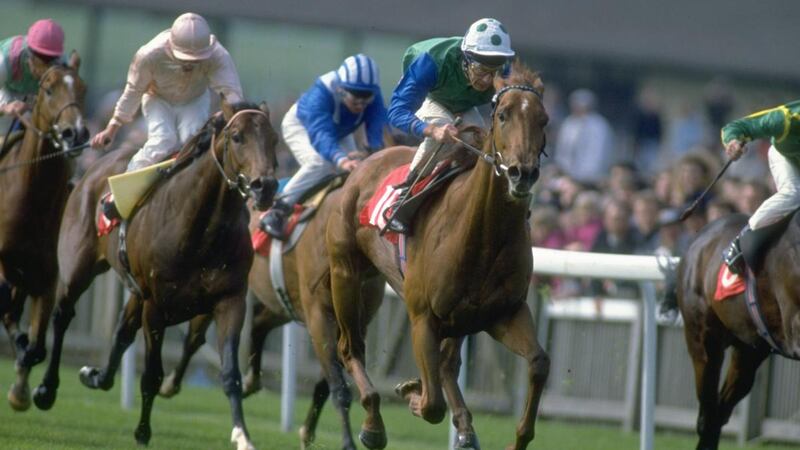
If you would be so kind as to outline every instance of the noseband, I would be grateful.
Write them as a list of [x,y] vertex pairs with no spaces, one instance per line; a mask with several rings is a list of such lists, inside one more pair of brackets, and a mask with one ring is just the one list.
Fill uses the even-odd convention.
[[[236,174],[235,179],[230,178],[226,173],[222,165],[215,155],[215,141],[217,133],[213,133],[211,141],[211,150],[210,152],[215,163],[230,190],[236,189],[243,198],[252,197],[252,191],[250,187],[250,179],[244,174],[240,172]],[[269,120],[267,114],[258,109],[245,109],[235,113],[222,129],[219,134],[225,133],[234,120],[240,116],[248,114],[256,114],[264,117]],[[223,161],[228,150],[228,144],[231,136],[226,136],[224,142],[223,153],[222,157]]]

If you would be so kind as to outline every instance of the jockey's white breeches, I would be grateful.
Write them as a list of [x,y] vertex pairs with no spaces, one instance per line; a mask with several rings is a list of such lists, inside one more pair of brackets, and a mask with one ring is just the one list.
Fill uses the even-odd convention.
[[[457,115],[462,118],[460,126],[475,125],[486,129],[486,121],[476,106],[459,114],[455,114],[451,112],[442,105],[427,97],[421,107],[416,111],[415,115],[421,120],[429,124],[440,125],[454,122]],[[409,168],[413,171],[420,163],[425,164],[429,157],[440,144],[430,137],[426,137],[420,145]],[[430,173],[438,162],[446,158],[451,150],[450,145],[440,150],[433,161],[429,164],[421,176],[424,176]]]
[[185,142],[200,130],[210,116],[210,96],[207,89],[202,95],[187,103],[179,105],[174,105],[159,97],[145,94],[142,101],[142,112],[148,128],[148,135],[146,143],[132,158],[128,164],[127,171],[135,170],[155,164],[164,160],[173,153],[178,151]]
[[[291,178],[279,196],[286,204],[293,204],[297,202],[305,191],[313,186],[326,177],[338,172],[337,167],[318,153],[312,144],[308,133],[305,127],[297,116],[297,104],[295,103],[285,115],[281,125],[283,138],[295,158],[301,167]],[[343,151],[347,153],[357,150],[356,142],[352,133],[339,140],[339,145]]]
[[800,171],[772,146],[768,152],[768,160],[770,171],[776,184],[777,192],[762,203],[749,219],[749,225],[751,229],[760,228],[774,223],[800,207]]

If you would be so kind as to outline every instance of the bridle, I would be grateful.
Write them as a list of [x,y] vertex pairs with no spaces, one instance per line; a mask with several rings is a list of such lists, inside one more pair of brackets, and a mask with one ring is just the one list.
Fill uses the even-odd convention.
[[[509,85],[500,89],[493,97],[491,101],[492,106],[491,115],[491,125],[489,133],[492,147],[492,153],[488,154],[456,137],[454,139],[469,151],[477,155],[479,159],[493,166],[495,176],[507,175],[508,167],[504,162],[504,158],[497,148],[493,133],[495,120],[496,109],[502,96],[509,91],[514,90],[519,90],[534,93],[541,103],[543,98],[540,92],[532,87],[527,85]],[[544,141],[539,152],[545,156],[548,156],[544,149],[546,144]],[[541,164],[538,160],[536,166],[537,170]]]
[[[236,189],[240,195],[244,198],[252,197],[251,181],[248,176],[239,171],[234,178],[229,177],[225,171],[223,166],[218,159],[215,152],[215,147],[216,133],[212,133],[210,154],[230,190]],[[248,114],[256,114],[264,117],[269,120],[267,114],[258,109],[244,109],[235,113],[227,122],[219,134],[226,133],[230,125],[240,116]],[[223,162],[228,152],[228,144],[230,140],[229,131],[224,139],[223,153],[222,156]],[[236,167],[240,165],[236,160],[235,156],[231,156]]]

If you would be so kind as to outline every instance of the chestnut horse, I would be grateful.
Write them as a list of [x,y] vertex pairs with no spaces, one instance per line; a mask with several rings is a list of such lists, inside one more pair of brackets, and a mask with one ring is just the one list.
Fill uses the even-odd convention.
[[[403,384],[398,391],[406,398],[413,413],[434,424],[443,421],[447,409],[441,388],[446,392],[458,433],[457,448],[477,448],[478,444],[464,400],[456,382],[460,364],[459,349],[464,336],[485,331],[515,353],[527,359],[529,388],[524,414],[518,426],[515,443],[507,448],[524,449],[534,437],[534,424],[540,398],[549,370],[549,358],[537,341],[532,315],[525,301],[533,264],[527,228],[530,189],[538,177],[540,157],[545,143],[544,127],[549,120],[542,103],[543,87],[538,75],[516,62],[507,78],[496,77],[491,129],[483,149],[483,158],[472,170],[456,177],[445,191],[422,206],[413,223],[414,235],[407,240],[407,269],[404,279],[396,264],[393,246],[381,237],[377,229],[359,226],[359,214],[384,178],[397,166],[408,163],[414,154],[406,148],[387,149],[365,160],[351,175],[343,187],[341,201],[329,219],[326,237],[330,260],[333,303],[340,330],[339,350],[344,364],[359,388],[362,406],[368,411],[359,437],[368,448],[383,448],[386,444],[385,428],[379,411],[380,399],[365,370],[364,307],[358,287],[365,274],[377,269],[404,298],[411,323],[413,351],[422,381]],[[495,161],[494,165],[482,163],[487,158]]]
[[[685,337],[695,372],[696,393],[699,401],[697,428],[699,439],[697,450],[714,450],[718,448],[721,429],[728,421],[736,404],[751,390],[757,368],[769,355],[772,347],[761,337],[748,312],[744,293],[721,301],[713,300],[717,284],[717,277],[725,248],[746,223],[748,217],[738,214],[725,217],[706,226],[694,239],[678,267],[677,282],[678,303],[683,317]],[[800,358],[800,293],[796,281],[800,275],[797,263],[800,259],[800,250],[797,245],[800,235],[800,217],[794,215],[782,235],[765,255],[761,269],[757,274],[757,295],[764,322],[777,347],[776,352],[795,359]],[[732,346],[732,356],[724,383],[720,390],[719,385],[725,350]]]
[[[248,272],[252,262],[245,197],[252,197],[259,210],[271,205],[277,185],[274,175],[276,164],[274,149],[278,138],[270,123],[265,103],[259,109],[249,104],[228,105],[223,101],[223,115],[214,117],[184,148],[187,164],[180,165],[170,176],[163,179],[137,213],[130,219],[127,236],[130,275],[136,284],[119,320],[107,366],[101,369],[83,367],[80,380],[90,388],[111,389],[123,352],[132,343],[139,328],[144,327],[146,348],[145,365],[141,383],[142,400],[141,417],[134,436],[139,444],[147,444],[151,435],[150,418],[153,402],[163,378],[161,354],[165,327],[188,320],[200,314],[211,314],[216,322],[224,391],[230,402],[234,426],[231,439],[241,449],[252,448],[245,426],[241,402],[241,377],[237,361],[239,338],[244,316]],[[107,189],[107,176],[124,171],[132,152],[119,152],[106,156],[92,166],[71,195],[61,228],[58,247],[60,277],[54,321],[54,340],[52,356],[43,381],[34,394],[34,402],[40,409],[49,409],[54,403],[59,382],[58,370],[65,330],[74,314],[74,304],[96,276],[112,266],[123,278],[127,271],[120,261],[118,228],[106,236],[97,238],[94,220],[99,198]]]
[[[11,146],[0,160],[0,265],[0,313],[16,354],[17,379],[8,394],[8,401],[14,410],[27,410],[30,406],[28,378],[32,366],[44,360],[46,331],[53,306],[58,271],[56,255],[58,229],[69,191],[68,182],[73,174],[73,164],[65,156],[64,152],[86,141],[89,136],[82,114],[86,88],[78,73],[80,59],[74,51],[67,66],[54,65],[43,74],[33,109],[22,139]],[[32,298],[29,332],[31,337],[17,327],[27,296]]]
[[[276,294],[272,284],[268,258],[256,254],[249,276],[249,287],[260,302],[255,304],[249,357],[250,365],[244,384],[244,396],[254,393],[261,388],[261,358],[265,339],[272,330],[295,319],[306,325],[315,352],[322,366],[323,377],[316,383],[310,408],[304,423],[300,430],[301,449],[310,449],[314,440],[316,427],[322,407],[329,396],[341,418],[343,431],[342,449],[355,450],[349,419],[351,392],[345,381],[342,366],[338,358],[335,345],[338,333],[330,292],[330,274],[324,236],[328,217],[339,201],[340,191],[335,191],[327,195],[295,246],[283,256],[284,281],[292,306],[293,314],[286,309]],[[204,344],[206,331],[210,322],[210,316],[201,316],[190,321],[190,329],[187,335],[182,356],[177,367],[164,381],[159,394],[170,398],[178,392],[190,358]],[[367,316],[364,321],[369,322],[381,303],[385,284],[381,277],[366,277],[361,293]],[[250,225],[252,231],[257,229],[260,218],[254,214]]]

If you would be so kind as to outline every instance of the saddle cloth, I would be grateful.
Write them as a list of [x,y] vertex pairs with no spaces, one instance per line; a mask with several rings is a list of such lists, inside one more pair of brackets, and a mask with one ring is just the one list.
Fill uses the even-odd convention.
[[714,296],[714,301],[721,301],[744,292],[746,288],[746,283],[743,277],[730,272],[728,266],[723,262],[720,267],[718,274],[716,288]]

